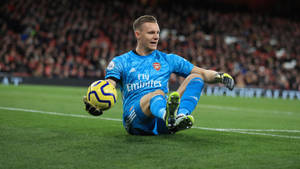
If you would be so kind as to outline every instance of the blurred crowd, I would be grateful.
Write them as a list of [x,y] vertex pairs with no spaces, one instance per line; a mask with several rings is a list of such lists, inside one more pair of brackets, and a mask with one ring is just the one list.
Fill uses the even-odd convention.
[[140,1],[101,1],[89,0],[85,1],[73,0],[46,0],[37,2],[33,0],[12,0],[1,2],[0,11],[0,72],[12,73],[22,76],[26,76],[70,78],[103,78],[106,66],[112,58],[135,48],[136,41],[132,29],[132,21],[141,15],[148,14],[156,16],[159,22],[161,31],[159,49],[165,52],[178,54],[200,67],[230,73],[235,79],[238,87],[255,87],[277,89],[300,90],[300,22],[283,18],[251,13],[221,12],[203,9],[196,6],[189,6],[173,3],[166,6],[159,6],[144,4]]

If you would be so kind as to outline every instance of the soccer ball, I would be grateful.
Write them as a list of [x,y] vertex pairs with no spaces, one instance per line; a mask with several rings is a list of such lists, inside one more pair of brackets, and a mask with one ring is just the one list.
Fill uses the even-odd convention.
[[109,109],[110,108],[116,103],[117,97],[117,92],[114,86],[107,81],[103,80],[99,80],[94,82],[89,86],[87,93],[87,99],[91,105],[92,105],[98,109],[105,110]]

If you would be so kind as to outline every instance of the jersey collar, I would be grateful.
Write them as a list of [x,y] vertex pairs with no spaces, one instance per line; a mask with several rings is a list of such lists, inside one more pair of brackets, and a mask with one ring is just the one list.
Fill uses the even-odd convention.
[[131,50],[131,54],[138,57],[143,58],[151,56],[154,54],[156,54],[154,53],[158,50],[155,50],[149,54],[144,56],[138,54],[135,49],[133,50]]

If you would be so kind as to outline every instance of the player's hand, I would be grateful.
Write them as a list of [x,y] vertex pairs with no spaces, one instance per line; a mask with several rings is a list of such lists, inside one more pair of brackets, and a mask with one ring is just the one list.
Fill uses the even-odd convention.
[[85,110],[90,113],[90,114],[95,116],[99,116],[103,114],[103,111],[99,109],[98,109],[89,103],[89,101],[88,101],[86,96],[84,96],[83,99],[83,101],[85,105]]
[[216,76],[216,80],[219,82],[224,84],[228,89],[233,90],[234,86],[235,85],[234,80],[230,75],[226,73],[218,72]]

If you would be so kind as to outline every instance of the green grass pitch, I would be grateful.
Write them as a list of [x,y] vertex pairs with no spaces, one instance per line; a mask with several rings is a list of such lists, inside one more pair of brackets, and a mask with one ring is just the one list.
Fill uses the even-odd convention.
[[122,105],[120,95],[116,105],[102,116],[96,118],[89,115],[83,110],[82,97],[88,88],[28,85],[14,86],[0,86],[0,169],[130,169],[214,169],[218,168],[227,169],[295,169],[300,168],[300,101],[295,100],[219,97],[212,97],[202,96],[196,109],[193,113],[195,120],[194,128],[179,132],[174,135],[154,136],[131,136],[126,133],[121,123],[122,113]]

